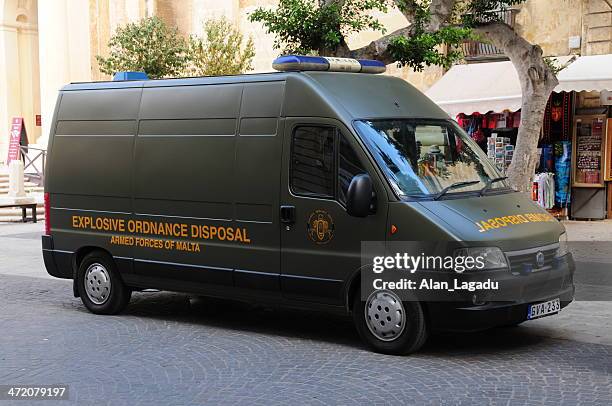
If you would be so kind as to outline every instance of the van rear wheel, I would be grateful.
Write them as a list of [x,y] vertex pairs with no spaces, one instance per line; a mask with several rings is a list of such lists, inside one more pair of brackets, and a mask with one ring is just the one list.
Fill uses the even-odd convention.
[[79,265],[77,276],[77,285],[79,293],[83,303],[88,310],[96,314],[116,314],[122,311],[128,305],[131,295],[131,290],[125,286],[119,275],[113,260],[109,255],[101,251],[94,251],[85,256]]
[[353,317],[355,325],[362,340],[377,352],[395,355],[404,355],[418,351],[426,342],[428,335],[427,325],[421,304],[416,301],[403,302],[394,292],[383,290],[373,291],[364,302],[358,291],[355,295],[353,305]]

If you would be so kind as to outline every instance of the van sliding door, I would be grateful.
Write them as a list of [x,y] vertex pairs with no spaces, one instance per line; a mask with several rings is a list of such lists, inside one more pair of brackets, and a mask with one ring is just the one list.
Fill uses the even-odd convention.
[[[135,234],[144,239],[143,245],[135,249],[134,267],[139,278],[149,286],[230,296],[238,290],[247,295],[252,291],[262,290],[279,294],[280,247],[277,206],[280,165],[281,135],[277,136],[277,128],[282,128],[278,118],[282,101],[282,83],[206,83],[200,85],[145,87],[143,91],[138,134],[135,145],[134,198],[135,220],[140,222],[141,230]],[[270,97],[263,97],[267,91]],[[272,104],[261,101],[270,100]]]

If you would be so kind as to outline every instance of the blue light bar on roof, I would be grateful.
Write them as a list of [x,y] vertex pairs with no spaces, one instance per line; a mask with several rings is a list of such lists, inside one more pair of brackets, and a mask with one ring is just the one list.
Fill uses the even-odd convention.
[[330,57],[310,56],[294,55],[285,55],[274,60],[273,65],[274,69],[280,71],[325,71],[344,72],[367,73],[372,73],[374,74],[386,72],[386,67],[384,63],[379,61],[374,60]]
[[123,72],[119,72],[115,73],[113,77],[113,81],[125,81],[144,80],[148,80],[148,76],[145,72],[125,71]]

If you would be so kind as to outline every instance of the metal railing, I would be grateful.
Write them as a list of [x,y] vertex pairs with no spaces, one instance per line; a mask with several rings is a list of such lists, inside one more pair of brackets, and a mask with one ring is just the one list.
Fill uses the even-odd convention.
[[[508,59],[502,51],[491,44],[477,41],[467,41],[462,44],[462,49],[466,62],[474,61],[489,60],[501,60]],[[517,9],[510,9],[506,10],[495,12],[500,21],[504,22],[510,26],[515,28]]]
[[24,176],[28,178],[29,181],[34,182],[41,186],[44,182],[44,175],[47,151],[43,149],[25,146],[21,146],[21,154],[24,160]]

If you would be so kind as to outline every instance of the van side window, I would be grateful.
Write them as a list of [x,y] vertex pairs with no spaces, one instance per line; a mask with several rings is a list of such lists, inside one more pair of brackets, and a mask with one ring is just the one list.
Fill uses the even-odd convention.
[[350,183],[353,177],[360,174],[367,173],[353,148],[342,134],[340,134],[338,160],[338,201],[343,204],[346,204],[346,197]]
[[304,126],[296,128],[293,135],[292,144],[292,152],[290,174],[290,182],[291,190],[296,194],[326,198],[333,198],[335,194],[334,143],[336,130],[331,127]]

